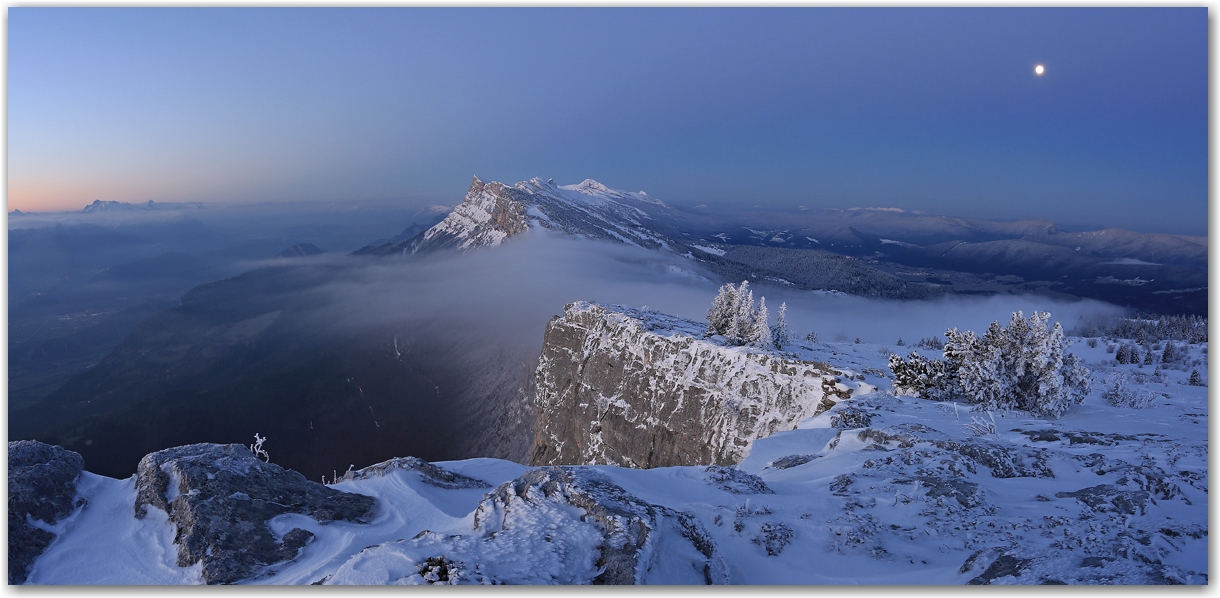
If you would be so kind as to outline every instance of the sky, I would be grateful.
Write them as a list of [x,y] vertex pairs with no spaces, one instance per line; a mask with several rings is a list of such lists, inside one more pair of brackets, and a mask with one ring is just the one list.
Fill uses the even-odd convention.
[[1207,8],[1136,9],[998,8],[895,9],[861,8],[705,9],[612,8],[532,9],[395,8],[336,9],[12,7],[8,13],[8,208],[29,211],[75,210],[94,200],[242,202],[407,198],[451,205],[460,201],[472,176],[511,183],[540,175],[565,185],[591,177],[615,189],[640,190],[677,206],[894,207],[962,217],[1050,219],[1062,225],[1198,235],[1207,234]]

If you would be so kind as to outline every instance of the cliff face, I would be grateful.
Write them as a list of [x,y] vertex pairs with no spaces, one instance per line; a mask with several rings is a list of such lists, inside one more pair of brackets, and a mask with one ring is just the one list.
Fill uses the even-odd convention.
[[723,346],[712,339],[703,339],[700,323],[626,307],[577,302],[566,306],[564,315],[549,322],[536,375],[535,409],[538,417],[532,465],[606,464],[643,468],[705,464],[735,465],[745,457],[754,441],[794,427],[799,421],[828,409],[837,401],[851,396],[853,389],[836,378],[839,373],[826,363],[791,359],[778,352],[752,348]]
[[514,196],[513,189],[498,182],[485,183],[475,177],[463,203],[459,205],[442,221],[424,233],[422,240],[413,248],[412,252],[424,251],[454,247],[464,250],[476,247],[493,246],[499,245],[506,238],[525,231],[528,227],[525,211],[527,206]]

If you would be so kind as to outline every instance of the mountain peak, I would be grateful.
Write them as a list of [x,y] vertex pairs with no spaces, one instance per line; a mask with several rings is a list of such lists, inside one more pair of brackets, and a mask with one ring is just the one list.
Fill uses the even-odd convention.
[[591,191],[601,193],[605,193],[611,191],[606,186],[592,179],[586,179],[574,187],[576,191],[587,192]]

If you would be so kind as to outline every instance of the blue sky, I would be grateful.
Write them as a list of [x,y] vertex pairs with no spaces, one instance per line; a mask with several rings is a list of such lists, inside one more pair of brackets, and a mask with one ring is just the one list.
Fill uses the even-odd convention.
[[1116,226],[1149,232],[1207,234],[1207,9],[915,9],[821,8],[765,9],[145,9],[9,8],[9,207],[30,210],[75,209],[93,200],[221,201],[352,200],[403,197],[451,204],[460,200],[471,175],[511,182],[542,175],[566,184],[590,178],[680,204],[853,207],[892,206],[958,216],[1049,219],[1068,225]]

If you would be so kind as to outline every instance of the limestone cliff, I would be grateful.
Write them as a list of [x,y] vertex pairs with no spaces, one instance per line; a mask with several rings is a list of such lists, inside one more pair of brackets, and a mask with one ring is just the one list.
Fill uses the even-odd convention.
[[703,326],[696,322],[626,307],[579,302],[566,305],[563,316],[554,318],[547,327],[539,364],[535,374],[537,426],[532,461],[533,465],[608,464],[641,468],[705,464],[731,465],[742,461],[754,441],[794,427],[798,422],[831,407],[837,401],[851,396],[853,388],[842,382],[829,364],[795,359],[780,352],[756,348],[723,346],[717,337],[702,339]]

